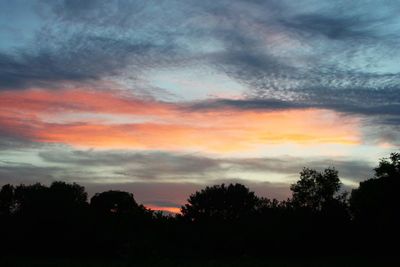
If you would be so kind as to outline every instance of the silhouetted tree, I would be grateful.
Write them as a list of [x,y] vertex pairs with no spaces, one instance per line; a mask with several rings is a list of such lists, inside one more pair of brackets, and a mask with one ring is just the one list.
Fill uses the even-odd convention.
[[276,199],[271,199],[263,197],[261,197],[258,202],[257,205],[257,210],[260,211],[264,210],[265,209],[277,209],[284,208],[286,204],[287,203],[283,201],[279,201]]
[[305,168],[300,173],[300,180],[293,184],[292,184],[290,188],[293,193],[293,196],[290,203],[297,207],[308,208],[312,210],[319,211],[335,202],[336,202],[342,199],[338,194],[341,186],[340,180],[338,176],[338,171],[333,168],[325,169],[323,172],[319,172],[313,169]]
[[211,187],[207,187],[204,189],[191,195],[188,200],[188,204],[184,205],[181,209],[183,217],[191,221],[216,220],[228,220],[232,221],[245,218],[251,214],[256,210],[259,200],[257,196],[246,187],[240,184],[230,184],[227,186],[223,185],[216,185]]
[[[376,243],[387,251],[389,246],[383,246],[400,238],[400,199],[397,192],[400,187],[400,153],[392,153],[390,158],[381,160],[373,178],[360,183],[360,187],[352,191],[350,202],[354,220],[350,220],[348,213],[348,204],[346,194],[340,194],[341,183],[336,170],[330,167],[321,172],[306,167],[301,171],[299,180],[290,187],[294,196],[286,201],[258,197],[245,186],[240,184],[214,185],[190,195],[188,203],[181,208],[182,214],[176,217],[166,217],[159,213],[153,213],[135,201],[133,194],[121,191],[109,191],[94,194],[89,205],[84,187],[74,183],[55,182],[48,186],[39,184],[14,186],[5,184],[0,191],[0,253],[7,253],[38,255],[43,251],[52,255],[89,255],[99,257],[107,255],[113,257],[129,256],[133,258],[161,255],[177,255],[214,257],[240,255],[274,256],[302,255],[331,255],[339,247],[346,251],[359,249],[362,254],[372,244]],[[350,242],[343,242],[343,238],[352,235]],[[377,252],[375,246],[370,252]]]
[[70,184],[63,182],[54,182],[49,187],[38,183],[31,185],[19,185],[15,187],[12,203],[7,205],[11,207],[12,215],[10,221],[13,227],[18,230],[13,233],[12,238],[12,242],[9,243],[11,248],[12,244],[20,249],[25,249],[32,253],[37,253],[40,249],[60,253],[68,253],[68,251],[82,249],[83,243],[79,241],[87,231],[86,224],[87,220],[86,209],[88,205],[87,201],[87,194],[82,186],[75,184]]
[[389,158],[384,158],[379,162],[379,166],[375,169],[375,177],[362,182],[360,182],[359,188],[352,191],[350,201],[350,206],[356,220],[361,221],[364,223],[379,225],[383,228],[400,223],[399,217],[400,215],[400,199],[398,195],[400,187],[400,153],[392,153]]
[[20,185],[15,188],[15,201],[16,211],[25,215],[33,213],[52,214],[70,213],[78,210],[78,209],[86,207],[87,203],[87,194],[84,188],[76,183],[70,184],[63,182],[54,182],[48,187],[38,183],[33,185]]
[[14,188],[12,185],[8,184],[7,184],[3,186],[2,187],[0,191],[0,216],[9,216],[12,212],[14,208]]
[[354,217],[355,229],[355,233],[358,234],[358,247],[364,251],[376,254],[379,253],[397,255],[397,246],[392,246],[400,239],[400,200],[399,196],[400,180],[400,153],[392,153],[389,158],[384,158],[380,160],[379,165],[375,170],[375,174],[373,178],[360,182],[359,188],[352,190],[350,201],[350,208]]
[[91,199],[90,203],[90,207],[97,212],[104,214],[125,214],[134,212],[142,209],[142,207],[138,205],[133,196],[133,194],[127,192],[110,190],[105,192],[100,193],[96,193]]
[[375,178],[389,178],[389,177],[393,178],[400,179],[400,153],[391,153],[389,158],[384,158],[380,160],[379,165],[378,167],[374,169],[375,173]]
[[149,229],[152,225],[152,213],[142,205],[138,205],[134,198],[133,194],[127,192],[110,190],[102,193],[96,193],[91,199],[89,208],[93,211],[92,216],[93,223],[92,233],[95,243],[92,249],[95,249],[95,253],[106,253],[110,255],[127,255],[127,253],[143,254],[149,238]]
[[54,206],[55,206],[59,209],[67,210],[68,209],[70,210],[86,206],[87,202],[87,194],[84,187],[79,185],[75,183],[69,184],[61,181],[53,182],[49,188],[49,196]]
[[[300,173],[300,179],[290,187],[293,193],[292,199],[288,200],[288,206],[290,211],[289,216],[283,219],[284,222],[290,221],[294,230],[289,237],[288,241],[301,247],[299,253],[308,253],[306,249],[302,248],[314,247],[314,253],[324,254],[329,253],[336,247],[343,244],[339,236],[344,236],[347,232],[347,227],[350,221],[345,194],[340,194],[341,183],[338,175],[338,171],[333,168],[328,168],[321,172],[308,168],[304,168]],[[316,247],[315,244],[321,244]]]
[[48,208],[50,203],[49,192],[49,188],[39,183],[31,185],[22,185],[24,184],[18,185],[15,189],[15,200],[16,212],[25,216],[27,215],[31,215],[48,214]]

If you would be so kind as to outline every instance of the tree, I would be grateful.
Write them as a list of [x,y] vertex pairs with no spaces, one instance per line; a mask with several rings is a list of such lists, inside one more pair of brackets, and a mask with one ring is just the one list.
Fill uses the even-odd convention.
[[[350,201],[350,209],[353,215],[355,224],[357,230],[360,248],[366,251],[370,251],[374,253],[378,251],[385,253],[397,253],[397,246],[392,246],[400,239],[400,200],[399,196],[400,180],[400,153],[392,153],[389,158],[384,158],[380,160],[378,167],[374,169],[375,173],[374,177],[360,183],[359,188],[352,190]],[[380,246],[373,246],[378,243]]]
[[380,178],[387,178],[400,179],[400,153],[391,153],[389,158],[384,158],[380,160],[379,165],[378,167],[374,169],[375,173],[375,178],[379,179]]
[[14,188],[12,185],[8,184],[7,184],[3,186],[0,191],[0,216],[3,215],[5,215],[6,216],[11,214],[14,208]]
[[125,214],[134,212],[144,208],[139,206],[131,193],[120,191],[115,191],[111,190],[104,192],[100,193],[96,193],[91,199],[90,203],[90,207],[97,212],[104,214]]
[[16,186],[15,191],[15,200],[16,212],[23,215],[32,215],[34,216],[40,214],[47,214],[50,201],[49,196],[49,188],[39,183],[31,185],[23,185],[23,184]]
[[63,182],[55,181],[48,187],[39,183],[32,185],[20,185],[15,188],[15,203],[17,212],[24,214],[45,214],[49,215],[62,214],[66,215],[78,211],[78,210],[87,206],[87,194],[82,186],[75,183],[70,184]]
[[380,160],[378,167],[374,169],[375,173],[374,177],[365,181],[361,182],[359,188],[352,191],[350,201],[350,206],[356,220],[363,223],[372,224],[378,224],[385,228],[385,225],[399,223],[400,209],[400,198],[398,197],[398,193],[400,186],[400,153],[392,153],[389,158],[384,158]]
[[305,168],[300,173],[300,180],[293,184],[292,184],[290,188],[293,193],[293,196],[291,202],[296,207],[308,208],[316,211],[320,211],[324,208],[329,206],[333,203],[338,201],[341,199],[338,193],[341,187],[341,183],[338,175],[338,171],[333,168],[326,168],[323,172],[319,172],[313,169]]
[[84,187],[79,185],[75,183],[70,184],[60,181],[56,181],[51,184],[49,188],[49,198],[50,202],[49,205],[52,213],[65,213],[69,214],[78,212],[87,207],[88,203],[87,202],[87,194]]
[[236,220],[243,219],[252,214],[256,210],[259,200],[257,196],[246,187],[240,184],[230,184],[227,186],[223,185],[215,185],[204,189],[191,195],[188,200],[188,203],[181,208],[182,216],[191,221],[195,221],[220,220],[224,221],[228,220],[232,221]]

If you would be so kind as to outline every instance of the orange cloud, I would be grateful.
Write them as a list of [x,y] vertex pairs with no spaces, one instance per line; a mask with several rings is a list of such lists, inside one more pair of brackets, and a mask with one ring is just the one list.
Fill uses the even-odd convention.
[[[125,95],[120,91],[100,91],[72,89],[59,91],[39,90],[30,90],[18,92],[0,92],[0,125],[5,132],[39,142],[62,143],[78,147],[105,148],[177,150],[199,150],[209,152],[232,152],[252,150],[264,144],[294,143],[299,144],[359,144],[359,123],[357,119],[342,116],[332,111],[317,109],[299,109],[272,111],[258,110],[223,109],[208,111],[189,111],[181,108],[178,104],[162,103],[154,101],[145,101]],[[68,122],[64,121],[66,115],[70,118]],[[120,116],[124,118],[123,122],[120,121]]]
[[152,101],[145,101],[128,96],[123,91],[117,90],[95,90],[86,88],[84,89],[44,90],[40,89],[33,89],[20,92],[12,91],[0,92],[0,111],[9,109],[18,110],[22,112],[41,114],[51,112],[61,113],[78,112],[76,111],[85,112],[83,111],[98,113],[102,112],[112,114],[138,114],[142,115],[151,114],[161,114],[172,110],[173,106]]

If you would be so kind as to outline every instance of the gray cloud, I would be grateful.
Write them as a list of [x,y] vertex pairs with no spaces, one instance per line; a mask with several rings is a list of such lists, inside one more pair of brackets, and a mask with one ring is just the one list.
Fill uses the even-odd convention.
[[141,152],[105,151],[101,152],[97,151],[72,151],[68,152],[64,151],[48,151],[39,153],[40,157],[47,162],[52,163],[59,163],[85,167],[93,166],[97,167],[116,166],[120,168],[119,174],[133,178],[135,177],[141,180],[160,180],[173,178],[177,180],[182,179],[189,179],[193,176],[200,181],[207,182],[213,179],[225,179],[227,173],[236,171],[245,172],[266,172],[266,178],[273,173],[278,173],[285,174],[289,176],[297,175],[303,167],[309,167],[319,169],[323,169],[329,167],[337,167],[343,177],[358,181],[370,177],[372,168],[369,162],[364,161],[340,159],[340,160],[295,158],[288,156],[284,158],[214,158],[187,154],[160,152]]
[[218,99],[203,101],[194,102],[191,104],[185,107],[189,110],[195,110],[193,111],[201,110],[224,109],[228,108],[241,109],[258,110],[256,109],[267,110],[295,109],[298,108],[308,108],[312,106],[305,104],[301,104],[287,101],[283,101],[278,99],[258,99],[241,99],[240,100],[234,99]]
[[[374,121],[380,124],[398,125],[400,117],[400,101],[397,103],[398,94],[396,94],[396,90],[391,90],[385,94],[381,92],[360,90],[353,93],[359,96],[359,102],[353,103],[350,101],[341,101],[337,99],[345,92],[338,92],[329,101],[329,97],[323,96],[318,102],[308,101],[306,99],[302,101],[288,101],[277,99],[257,98],[239,99],[218,99],[194,102],[182,108],[193,111],[222,109],[265,110],[305,109],[312,108],[329,109],[344,113],[369,116],[375,116],[376,120],[380,119],[380,121]],[[371,103],[373,98],[379,103]],[[382,101],[378,101],[381,97]],[[382,103],[387,102],[387,104]]]
[[138,179],[152,180],[153,179],[157,180],[170,177],[175,179],[193,175],[202,176],[215,171],[221,171],[218,161],[205,157],[190,155],[174,154],[163,152],[142,153],[122,152],[79,151],[63,152],[50,151],[38,153],[40,157],[47,162],[69,164],[79,166],[94,166],[98,167],[113,166],[122,167],[114,172],[115,174]]
[[[345,112],[373,115],[388,114],[398,116],[399,94],[399,69],[394,67],[397,63],[390,57],[399,55],[398,42],[399,36],[395,13],[391,10],[398,10],[400,6],[393,2],[383,1],[381,4],[386,13],[376,12],[375,3],[363,4],[361,9],[359,2],[343,2],[327,3],[309,1],[298,5],[285,2],[273,12],[266,11],[269,16],[262,17],[254,8],[263,10],[264,6],[258,3],[249,14],[240,19],[238,23],[231,22],[234,28],[233,33],[222,37],[228,47],[216,61],[220,63],[218,67],[239,81],[249,85],[250,89],[249,97],[257,100],[262,99],[274,99],[294,102],[293,106],[305,106],[329,108]],[[225,12],[239,12],[235,8]],[[253,28],[257,29],[256,34],[252,34]],[[233,16],[226,15],[228,20]]]
[[304,1],[297,3],[290,1],[137,1],[40,1],[40,10],[44,25],[31,43],[25,43],[11,51],[0,51],[0,89],[19,89],[35,86],[57,88],[69,83],[90,82],[107,79],[115,80],[137,91],[142,95],[163,98],[173,98],[166,88],[150,86],[143,76],[147,71],[174,66],[184,70],[189,66],[212,68],[229,76],[249,88],[245,93],[247,99],[242,101],[224,100],[196,104],[195,108],[215,106],[234,106],[240,108],[258,108],[275,109],[315,107],[332,109],[340,112],[373,116],[376,123],[395,126],[399,124],[400,88],[400,69],[396,60],[400,55],[399,43],[400,37],[398,14],[400,4],[394,1]]
[[54,167],[42,167],[36,166],[32,164],[27,164],[16,162],[12,162],[4,160],[0,160],[0,184],[5,184],[9,183],[14,184],[18,184],[22,183],[26,184],[30,184],[39,182],[44,183],[48,183],[53,181],[57,179],[57,173],[62,169]]
[[[32,158],[35,153],[24,156],[24,154],[6,156],[7,152],[1,153],[0,170],[0,184],[10,183],[15,184],[24,183],[29,184],[37,182],[48,184],[56,180],[75,182],[85,185],[90,195],[107,190],[126,190],[134,193],[136,198],[141,202],[149,205],[168,206],[176,207],[184,203],[189,195],[207,185],[226,183],[241,183],[247,185],[259,195],[272,198],[285,199],[290,196],[289,184],[295,182],[304,166],[321,170],[334,166],[339,170],[340,177],[356,182],[361,181],[372,176],[373,172],[371,163],[361,160],[351,160],[346,158],[330,160],[325,158],[297,158],[288,156],[277,158],[216,158],[178,153],[157,152],[99,151],[60,150],[53,147],[52,149],[43,149],[36,152],[41,161],[37,159],[31,164],[23,163],[23,158]],[[271,182],[267,180],[277,174],[287,176],[287,180],[280,182]],[[265,175],[265,180],[252,180],[251,176],[255,173]],[[247,177],[239,177],[243,174]]]
[[[94,193],[110,190],[122,190],[132,192],[136,200],[140,203],[148,205],[154,205],[164,207],[179,207],[184,204],[190,195],[197,191],[203,189],[206,185],[195,183],[169,183],[157,182],[151,183],[136,182],[132,183],[108,184],[83,183],[91,197]],[[247,186],[258,195],[270,198],[275,198],[283,200],[290,196],[290,191],[287,184],[274,184],[266,182],[252,182],[235,179],[229,180],[216,180],[209,183],[208,185],[226,183],[241,183]]]
[[[273,110],[307,108],[326,108],[349,114],[361,115],[370,129],[364,134],[376,142],[390,141],[395,144],[399,142],[400,104],[400,68],[397,60],[400,56],[399,2],[393,1],[328,1],[306,0],[298,3],[290,0],[182,1],[109,1],[45,0],[40,2],[37,10],[43,20],[33,39],[16,37],[15,48],[11,49],[14,40],[7,40],[7,49],[0,50],[0,90],[24,89],[31,87],[60,88],[71,83],[94,83],[104,80],[115,80],[148,96],[164,94],[169,89],[151,87],[142,75],[148,71],[174,66],[184,70],[189,66],[212,68],[227,75],[247,88],[245,100],[221,99],[185,104],[184,109],[195,110],[224,108]],[[158,152],[90,151],[71,151],[49,148],[16,137],[11,133],[0,130],[0,149],[1,153],[0,182],[49,182],[60,179],[87,184],[91,192],[116,188],[137,192],[138,198],[153,204],[181,203],[187,195],[207,184],[231,181],[240,181],[240,177],[230,177],[229,172],[242,172],[279,173],[294,179],[303,166],[321,169],[335,165],[343,177],[357,182],[372,175],[371,163],[351,159],[253,158],[242,159],[228,158],[215,158],[190,154]],[[25,164],[8,159],[8,150],[38,149],[42,164]],[[246,180],[245,182],[264,194],[275,194],[282,198],[288,194],[288,185]],[[179,199],[173,197],[179,190]],[[157,198],[146,196],[162,194]],[[12,28],[18,35],[22,31]]]
[[113,78],[136,79],[142,71],[151,67],[178,64],[184,49],[178,45],[176,39],[182,33],[177,33],[177,27],[184,28],[181,24],[181,19],[171,20],[179,10],[173,9],[169,10],[164,7],[168,3],[153,5],[137,1],[41,1],[36,5],[42,18],[44,26],[36,32],[35,37],[32,41],[19,45],[13,51],[0,51],[0,88],[7,89],[17,89],[35,86],[57,88],[61,87],[60,82],[87,82]]
[[374,36],[374,31],[369,27],[375,22],[370,19],[357,17],[356,16],[342,17],[317,14],[306,14],[300,15],[294,17],[289,20],[282,21],[283,25],[293,29],[293,31],[298,31],[307,35],[306,37],[311,37],[315,34],[325,36],[332,39],[359,39],[370,38]]
[[[42,16],[46,24],[37,34],[35,41],[11,53],[0,53],[0,87],[9,89],[36,86],[60,86],[58,82],[79,81],[90,81],[113,77],[114,79],[139,81],[143,71],[159,67],[197,65],[210,66],[249,86],[249,98],[286,100],[313,105],[328,105],[333,102],[339,105],[350,105],[363,107],[363,103],[374,103],[375,110],[386,105],[399,105],[399,71],[393,58],[399,55],[398,41],[400,37],[396,10],[400,10],[400,5],[392,1],[379,2],[381,12],[377,12],[375,2],[321,1],[306,1],[300,4],[289,1],[156,1],[70,1],[41,1]],[[198,43],[211,47],[218,46],[218,51],[204,51]]]
[[105,36],[92,36],[79,33],[73,34],[67,39],[63,34],[60,40],[56,44],[50,43],[52,39],[60,39],[59,35],[53,36],[46,33],[42,33],[40,43],[46,43],[40,46],[38,51],[19,51],[18,55],[0,54],[0,87],[7,89],[32,87],[36,86],[41,87],[52,87],[59,88],[64,85],[59,82],[87,82],[100,80],[106,76],[110,76],[121,74],[126,67],[133,65],[133,73],[137,72],[141,68],[145,68],[154,63],[155,58],[161,61],[163,60],[157,56],[161,54],[167,54],[173,57],[173,49],[165,46],[157,46],[154,44],[146,42],[139,42],[115,38],[109,38]]
[[43,145],[38,143],[26,140],[12,136],[8,133],[0,130],[0,153],[1,151],[12,150],[23,150],[31,148],[39,147],[43,147]]

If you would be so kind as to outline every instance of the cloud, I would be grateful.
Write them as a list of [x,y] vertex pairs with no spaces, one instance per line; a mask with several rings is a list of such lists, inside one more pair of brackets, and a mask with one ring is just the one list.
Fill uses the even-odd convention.
[[[26,90],[22,92],[4,91],[1,95],[0,123],[5,133],[27,140],[43,143],[61,143],[78,147],[147,149],[199,151],[207,151],[221,153],[256,150],[258,146],[279,143],[316,144],[332,143],[349,145],[359,143],[359,127],[357,118],[349,117],[345,120],[338,114],[325,110],[311,109],[283,110],[217,109],[213,110],[190,110],[185,105],[141,100],[117,91],[90,91],[82,89],[56,90]],[[335,130],[327,128],[335,123]],[[295,119],[303,116],[301,121]]]
[[[360,8],[357,4],[341,2],[334,3],[308,1],[298,5],[286,2],[277,7],[272,5],[276,12],[267,11],[269,16],[261,17],[255,9],[234,22],[231,16],[220,11],[219,16],[225,16],[232,28],[230,34],[222,35],[226,49],[217,55],[215,61],[220,69],[227,72],[232,77],[249,86],[248,96],[252,99],[268,101],[272,99],[294,102],[294,104],[331,108],[346,112],[356,110],[367,115],[387,112],[392,106],[397,107],[400,102],[398,95],[399,83],[399,70],[390,55],[398,54],[397,44],[392,40],[399,40],[398,24],[392,11],[398,9],[398,5],[392,2],[384,2],[381,9],[388,13],[377,12],[371,3]],[[234,7],[224,12],[239,12]],[[256,2],[257,7],[261,10],[266,7]]]
[[398,107],[400,101],[398,95],[400,70],[395,59],[399,52],[397,45],[399,38],[397,11],[400,6],[392,1],[382,1],[378,12],[374,2],[367,3],[340,1],[333,3],[326,1],[306,1],[300,4],[289,1],[186,1],[157,1],[157,3],[136,1],[41,1],[40,9],[44,26],[37,32],[34,41],[12,51],[0,52],[0,88],[9,89],[44,87],[56,89],[72,83],[84,83],[108,80],[117,81],[135,91],[146,91],[155,98],[168,95],[160,92],[169,88],[152,88],[150,78],[145,75],[148,71],[174,67],[184,72],[187,67],[210,68],[227,75],[247,87],[246,95],[250,99],[271,99],[292,102],[296,104],[332,108],[342,111],[357,109],[367,114]]
[[5,160],[0,160],[0,178],[1,184],[8,184],[6,183],[14,184],[18,184],[22,183],[27,184],[31,184],[39,182],[42,183],[49,183],[56,180],[57,175],[61,169],[56,167],[52,167],[46,166],[47,167],[36,166],[32,164],[29,164],[17,162],[12,162]]
[[112,76],[121,75],[128,66],[132,66],[132,75],[154,63],[153,56],[158,57],[157,61],[162,59],[156,55],[165,54],[172,56],[172,50],[167,47],[160,47],[154,44],[143,42],[138,42],[103,36],[90,36],[89,34],[77,33],[72,33],[70,37],[56,33],[54,37],[48,33],[43,33],[40,38],[45,40],[39,40],[38,43],[45,43],[31,49],[21,49],[16,53],[10,54],[0,53],[0,89],[21,89],[34,87],[51,88],[64,87],[58,85],[61,83],[92,82],[102,80],[106,77]]
[[[372,176],[373,170],[369,161],[338,157],[332,159],[312,157],[292,157],[288,156],[249,158],[215,157],[174,152],[148,151],[118,151],[70,150],[52,147],[36,150],[37,159],[26,151],[16,154],[3,152],[0,157],[4,159],[0,163],[0,179],[2,184],[10,183],[15,184],[24,183],[28,184],[39,182],[47,184],[57,180],[80,183],[87,187],[88,192],[92,195],[97,192],[109,190],[123,190],[135,193],[135,198],[146,205],[159,208],[164,207],[175,208],[183,204],[189,195],[208,185],[226,183],[242,183],[254,190],[258,195],[273,198],[284,199],[290,196],[289,185],[297,180],[303,167],[308,167],[320,170],[334,166],[339,170],[339,176],[344,179],[346,186],[355,184]],[[34,159],[32,164],[23,163],[25,159]],[[282,178],[278,180],[274,179],[277,175]]]
[[[13,16],[25,21],[5,28],[7,39],[0,48],[0,182],[50,182],[56,179],[85,183],[91,192],[116,188],[134,192],[138,199],[149,205],[173,208],[184,202],[187,196],[207,184],[236,181],[245,183],[262,195],[284,198],[289,195],[288,184],[296,179],[303,166],[321,169],[335,165],[342,176],[353,184],[371,175],[371,163],[365,158],[375,156],[399,144],[400,96],[399,3],[392,1],[326,1],[306,0],[298,3],[290,0],[180,1],[107,1],[43,0],[25,7],[10,1]],[[219,81],[224,89],[238,83],[244,94],[232,99],[225,99],[218,95]],[[163,79],[156,84],[156,73],[174,74],[177,79]],[[186,77],[197,79],[198,84],[181,82]],[[179,102],[175,100],[194,98],[193,102]],[[211,77],[224,77],[219,80],[201,81]],[[331,160],[315,154],[333,155]],[[214,99],[204,99],[213,94]]]
[[172,37],[174,27],[164,27],[165,33],[159,27],[165,24],[160,12],[166,11],[157,8],[153,9],[150,4],[142,4],[137,1],[119,1],[115,3],[104,1],[88,1],[84,3],[77,1],[41,1],[35,6],[41,16],[41,28],[35,32],[31,41],[16,45],[14,49],[5,50],[0,52],[0,89],[21,89],[35,87],[41,87],[57,89],[60,83],[86,83],[101,80],[119,79],[123,77],[127,79],[137,79],[139,73],[151,67],[169,64],[176,64],[179,60],[179,54],[183,52]]
[[43,151],[38,154],[45,162],[67,164],[73,166],[101,167],[112,166],[116,166],[121,167],[121,173],[126,176],[135,177],[146,181],[153,180],[191,180],[191,178],[200,178],[197,182],[204,183],[208,183],[214,179],[241,179],[228,176],[238,172],[258,173],[265,173],[266,177],[265,180],[268,180],[268,175],[272,173],[279,173],[287,175],[297,175],[303,167],[315,168],[320,170],[330,167],[336,167],[344,177],[357,181],[370,177],[372,168],[370,162],[361,160],[314,158],[302,158],[289,156],[276,158],[265,157],[253,158],[208,157],[199,155],[179,153],[150,151],[146,152],[118,151],[95,151],[87,150],[85,151],[78,150],[74,151]]
[[374,36],[374,31],[369,26],[375,22],[372,20],[354,16],[342,17],[317,14],[306,14],[293,17],[289,20],[283,21],[283,25],[297,32],[312,35],[316,34],[324,36],[331,39],[366,39]]
[[[238,99],[214,99],[210,100],[193,102],[191,105],[187,105],[188,110],[210,110],[227,109],[250,110],[263,110],[267,111],[280,110],[311,109],[313,108],[322,109],[328,109],[350,114],[365,115],[378,116],[382,115],[395,116],[399,115],[400,104],[373,105],[364,102],[363,105],[350,104],[332,100],[331,103],[325,102],[327,103],[308,102],[287,101],[276,99],[262,99],[258,98]],[[397,97],[393,93],[393,97],[390,98],[391,95],[383,96],[395,102]],[[380,97],[377,93],[375,98]]]
[[217,171],[221,171],[218,161],[208,158],[199,156],[183,154],[177,154],[162,152],[147,152],[138,153],[114,151],[107,151],[103,152],[97,151],[86,151],[56,152],[49,151],[39,153],[40,157],[47,162],[69,164],[75,166],[81,165],[88,166],[105,167],[110,166],[123,167],[115,171],[117,174],[135,179],[143,180],[178,179],[187,176],[187,179],[194,175],[199,176],[203,176],[207,173],[211,173]]

